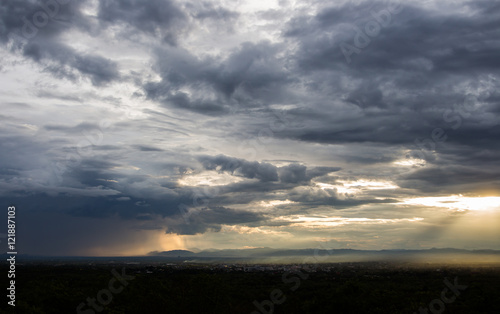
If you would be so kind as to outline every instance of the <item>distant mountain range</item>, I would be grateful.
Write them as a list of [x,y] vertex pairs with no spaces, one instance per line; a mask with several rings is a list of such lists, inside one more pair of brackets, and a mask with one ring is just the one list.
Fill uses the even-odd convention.
[[149,253],[148,256],[167,257],[200,258],[269,258],[292,257],[329,257],[333,258],[336,256],[381,256],[392,257],[417,255],[491,255],[500,257],[500,250],[469,250],[449,248],[436,248],[421,250],[407,250],[403,249],[389,250],[365,250],[343,249],[334,249],[330,250],[322,249],[276,249],[265,247],[267,248],[237,249],[231,249],[217,250],[213,249],[196,252],[185,250],[176,250],[159,252],[155,251]]
[[[407,250],[403,249],[385,250],[325,249],[275,249],[266,247],[264,248],[240,249],[227,249],[221,250],[213,249],[199,250],[195,252],[187,250],[154,251],[144,256],[102,256],[98,257],[86,256],[37,256],[21,254],[16,256],[16,260],[30,262],[43,261],[51,263],[66,262],[106,262],[110,263],[121,262],[136,262],[140,263],[151,262],[183,263],[187,262],[198,263],[286,263],[326,263],[349,262],[396,261],[423,263],[489,263],[500,264],[500,250],[491,250],[487,249],[471,250],[448,248],[436,248],[420,250]],[[0,259],[5,261],[8,255],[0,253]]]

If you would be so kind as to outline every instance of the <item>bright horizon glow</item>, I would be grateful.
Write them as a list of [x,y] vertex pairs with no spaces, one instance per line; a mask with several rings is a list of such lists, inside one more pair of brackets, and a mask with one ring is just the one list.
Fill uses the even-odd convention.
[[441,207],[461,211],[470,210],[479,211],[483,211],[500,210],[500,197],[496,197],[492,196],[488,197],[465,197],[461,195],[451,195],[453,196],[441,197],[428,197],[416,198],[404,201],[403,204],[416,205],[421,205],[433,207]]

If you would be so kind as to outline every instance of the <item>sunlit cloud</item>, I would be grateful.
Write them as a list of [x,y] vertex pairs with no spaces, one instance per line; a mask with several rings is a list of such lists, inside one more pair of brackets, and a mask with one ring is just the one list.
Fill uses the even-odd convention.
[[265,207],[272,207],[282,205],[292,204],[295,203],[291,201],[287,199],[288,200],[280,201],[282,200],[267,201],[263,201],[259,204],[262,206]]
[[232,225],[234,226],[228,225],[223,225],[221,231],[221,232],[228,233],[232,233],[232,232],[240,234],[252,234],[275,235],[290,235],[290,233],[285,231],[277,230],[273,228],[265,227],[252,227],[242,226]]
[[315,228],[327,228],[340,226],[345,225],[354,225],[377,224],[391,224],[405,222],[418,222],[424,220],[424,218],[417,217],[411,218],[396,219],[368,218],[358,218],[336,217],[321,217],[299,216],[293,217],[279,217],[279,219],[290,222],[290,226],[295,227],[301,227],[314,229]]
[[425,160],[421,159],[412,158],[408,158],[406,159],[402,159],[394,162],[395,165],[400,166],[410,167],[421,166],[419,167],[425,166],[426,162]]
[[404,201],[403,204],[416,205],[420,205],[432,207],[438,207],[445,208],[453,210],[462,211],[470,210],[477,211],[495,211],[500,210],[500,197],[467,197],[460,195],[451,195],[453,196],[437,197],[425,197],[409,199]]
[[212,171],[205,171],[205,172],[183,176],[178,182],[179,185],[184,186],[223,186],[234,183],[240,182],[246,179],[236,176],[234,176],[224,172]]
[[330,184],[318,182],[314,183],[319,187],[324,190],[328,189],[337,190],[338,193],[343,194],[357,194],[362,193],[366,191],[373,190],[377,190],[396,189],[400,187],[391,182],[386,181],[382,181],[368,180],[361,179],[356,181],[351,181],[337,180],[338,184]]

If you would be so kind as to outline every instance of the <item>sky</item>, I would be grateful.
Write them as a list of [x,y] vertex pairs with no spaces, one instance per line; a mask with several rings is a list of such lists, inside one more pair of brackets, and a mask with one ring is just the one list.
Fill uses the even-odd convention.
[[500,4],[496,1],[414,1],[218,0],[196,1],[158,0],[5,0],[0,5],[0,202],[5,207],[16,205],[17,243],[19,253],[39,255],[142,255],[152,251],[259,248],[386,249],[425,249],[435,247],[469,249],[500,249],[500,58]]

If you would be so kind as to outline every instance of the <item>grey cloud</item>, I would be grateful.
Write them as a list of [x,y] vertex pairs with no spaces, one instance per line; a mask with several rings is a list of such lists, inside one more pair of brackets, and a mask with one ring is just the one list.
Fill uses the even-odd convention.
[[49,41],[39,38],[35,38],[22,47],[22,51],[23,55],[30,58],[43,66],[44,69],[52,73],[57,77],[66,78],[72,80],[77,80],[81,77],[88,77],[94,85],[98,86],[110,82],[119,78],[119,73],[117,64],[109,59],[97,55],[89,54],[82,54],[78,53],[73,49],[55,40]]
[[223,207],[208,207],[189,215],[189,223],[187,223],[180,218],[169,223],[168,222],[167,233],[186,234],[194,235],[195,234],[204,233],[209,230],[212,231],[220,231],[221,225],[225,224],[230,225],[244,225],[261,221],[266,218],[261,214],[248,211],[235,210]]
[[[101,21],[112,25],[118,22],[131,26],[136,29],[154,36],[160,34],[165,42],[175,44],[175,31],[179,30],[180,24],[186,19],[185,15],[175,2],[168,0],[153,0],[144,2],[139,0],[105,0],[99,2],[99,10],[98,17]],[[163,30],[167,30],[164,34]]]
[[93,84],[98,85],[117,79],[119,76],[117,65],[112,61],[103,57],[94,55],[77,55],[71,63],[73,67],[83,74],[90,76]]
[[313,178],[323,176],[329,173],[335,172],[340,170],[342,168],[336,167],[314,167],[309,169],[305,166],[297,164],[291,164],[291,165],[279,168],[278,173],[279,171],[280,181],[284,183],[296,183],[303,182],[301,183],[309,182]]
[[49,124],[45,125],[44,128],[45,129],[49,131],[61,131],[67,133],[73,134],[96,129],[99,129],[99,124],[84,122],[74,126],[55,125]]
[[280,168],[279,171],[280,180],[283,182],[290,183],[296,183],[309,180],[306,175],[306,171],[307,167],[302,165],[296,164],[292,164],[292,165]]
[[158,148],[149,146],[141,145],[133,145],[133,147],[141,151],[146,152],[160,152],[164,150]]
[[[255,43],[245,43],[223,60],[206,58],[202,60],[179,48],[173,48],[157,50],[157,66],[162,82],[148,82],[144,84],[144,89],[149,99],[157,100],[169,106],[173,106],[209,115],[227,113],[230,107],[241,105],[245,107],[263,107],[267,101],[281,102],[286,99],[286,82],[290,80],[279,65],[284,61],[275,56],[279,51],[278,47],[265,42]],[[178,90],[182,87],[192,88],[195,92],[193,96]]]
[[307,170],[307,177],[311,179],[317,177],[323,176],[334,172],[340,171],[342,169],[339,167],[314,167]]
[[498,189],[500,186],[499,181],[500,173],[494,170],[485,170],[478,168],[458,166],[443,166],[436,167],[428,167],[400,177],[398,180],[401,187],[417,189],[427,192],[431,192],[466,193],[471,191],[470,184],[474,183],[480,185],[474,189],[478,192],[487,189]]
[[100,85],[117,79],[119,75],[117,64],[109,59],[96,55],[84,54],[80,54],[63,44],[55,42],[48,43],[37,39],[27,44],[24,49],[24,55],[30,57],[38,62],[49,61],[53,63],[47,65],[47,70],[57,75],[74,80],[78,77],[72,69],[84,76],[89,77],[94,85]]
[[[45,1],[7,1],[2,3],[1,18],[1,27],[3,31],[0,38],[4,45],[12,39],[12,52],[18,52],[38,63],[42,64],[43,68],[57,76],[75,80],[81,76],[90,78],[94,85],[100,85],[119,78],[117,66],[113,61],[95,54],[83,54],[78,52],[61,42],[60,36],[72,28],[84,30],[89,28],[89,23],[80,11],[84,1],[71,1],[66,4],[55,2],[46,3]],[[35,21],[35,17],[39,19],[42,15],[50,18],[43,23]]]
[[[41,0],[25,1],[5,0],[0,6],[0,39],[4,44],[14,37],[23,38],[22,41],[26,42],[33,38],[41,37],[49,40],[55,38],[69,29],[73,27],[83,29],[88,28],[89,23],[81,13],[81,8],[86,2],[85,0],[81,1],[60,1],[62,4],[57,1],[45,1]],[[49,16],[48,22],[43,18]],[[34,20],[37,16],[37,21]]]
[[263,182],[272,181],[278,181],[278,175],[276,167],[268,163],[250,162],[240,159],[228,157],[229,156],[220,155],[215,157],[204,156],[199,158],[199,160],[203,165],[206,170],[211,170],[226,171],[236,175],[251,179],[256,178]]
[[226,23],[231,23],[234,19],[238,18],[240,14],[237,12],[229,10],[221,6],[216,5],[207,1],[203,1],[199,2],[195,2],[187,3],[185,6],[190,14],[196,19],[205,20],[209,19],[218,21],[222,20]]
[[292,201],[299,203],[307,208],[318,206],[332,206],[336,209],[348,208],[365,204],[394,203],[398,200],[390,199],[369,199],[371,198],[363,199],[355,198],[351,196],[340,193],[335,189],[329,189],[323,190],[313,189],[310,187],[296,187],[288,193],[287,198]]

